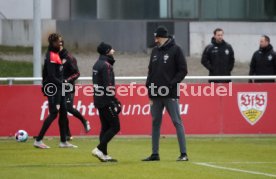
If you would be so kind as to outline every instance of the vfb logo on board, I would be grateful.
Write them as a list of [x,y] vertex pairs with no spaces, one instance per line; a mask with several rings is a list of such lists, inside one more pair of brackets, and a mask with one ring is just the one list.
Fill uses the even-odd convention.
[[252,125],[256,124],[261,118],[265,112],[267,104],[267,92],[238,92],[238,96],[237,94],[238,99],[238,103],[239,109],[241,113],[246,120],[246,121]]

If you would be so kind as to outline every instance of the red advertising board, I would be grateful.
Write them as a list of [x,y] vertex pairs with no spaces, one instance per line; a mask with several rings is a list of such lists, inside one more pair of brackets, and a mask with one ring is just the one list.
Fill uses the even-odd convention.
[[[187,134],[276,134],[276,118],[273,114],[276,104],[276,84],[238,84],[215,84],[212,91],[212,84],[188,84],[180,92],[181,96],[179,101],[181,114]],[[37,135],[48,113],[47,98],[42,95],[40,86],[32,85],[13,85],[11,86],[0,86],[0,136],[10,136],[20,129],[26,130],[31,136]],[[151,126],[150,105],[148,97],[141,91],[144,94],[139,96],[137,88],[144,86],[140,85],[133,85],[136,89],[130,94],[117,96],[124,106],[120,115],[121,127],[120,135],[151,135]],[[80,85],[81,90],[79,90],[74,102],[75,106],[90,122],[92,126],[92,131],[87,135],[98,135],[100,130],[100,123],[97,112],[93,104],[93,98],[90,93],[84,94],[92,87],[88,85]],[[70,127],[73,135],[86,135],[80,121],[69,114]],[[165,112],[162,125],[161,134],[175,134],[175,130],[167,112]],[[55,120],[46,135],[54,136],[59,135],[57,120]],[[117,88],[122,87],[129,88],[130,85],[118,85]]]

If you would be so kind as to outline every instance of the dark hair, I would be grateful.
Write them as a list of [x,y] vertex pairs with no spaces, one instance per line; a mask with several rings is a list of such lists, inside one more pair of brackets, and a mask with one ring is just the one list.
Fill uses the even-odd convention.
[[216,28],[213,32],[215,36],[217,32],[222,31],[223,33],[223,29],[221,28]]
[[266,35],[262,35],[263,39],[264,37],[266,41],[270,43],[270,37]]
[[53,33],[49,35],[48,40],[49,44],[53,44],[51,43],[56,42],[59,38],[63,38],[62,37],[60,34],[56,33]]

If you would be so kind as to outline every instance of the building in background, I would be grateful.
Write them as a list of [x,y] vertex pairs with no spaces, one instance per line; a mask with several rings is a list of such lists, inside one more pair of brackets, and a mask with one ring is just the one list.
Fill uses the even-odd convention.
[[[210,20],[214,21],[218,20],[241,21],[272,21],[276,20],[276,0],[149,0],[94,0],[59,0],[59,6],[54,6],[53,10],[54,14],[53,18],[80,19],[103,19],[108,20],[139,19],[153,20],[154,19],[168,19],[201,21]],[[66,12],[64,11],[60,11],[64,5],[69,6]]]
[[[147,20],[168,19],[200,21],[214,21],[219,20],[228,21],[272,21],[276,20],[276,0],[149,0],[71,0],[41,0],[42,7],[42,19],[86,19],[123,20],[132,19]],[[33,0],[0,0],[0,19],[32,19],[33,15]]]
[[[153,33],[158,25],[165,25],[176,38],[178,43],[184,50],[186,55],[200,56],[205,46],[209,43],[214,28],[219,27],[225,29],[226,36],[225,37],[227,41],[232,44],[236,54],[237,61],[249,61],[252,53],[258,45],[256,42],[261,34],[268,34],[272,40],[272,45],[276,39],[276,0],[41,0],[42,32],[42,41],[44,45],[47,44],[47,38],[48,34],[54,31],[60,32],[66,40],[68,47],[94,50],[100,41],[105,41],[114,45],[119,51],[128,52],[147,52],[153,45]],[[32,46],[33,40],[32,22],[33,14],[33,0],[0,0],[0,44],[14,46],[19,45],[28,46]]]
[[[0,0],[0,19],[32,19],[33,17],[33,0]],[[51,19],[52,17],[52,0],[41,0],[41,10],[41,17],[44,19]]]

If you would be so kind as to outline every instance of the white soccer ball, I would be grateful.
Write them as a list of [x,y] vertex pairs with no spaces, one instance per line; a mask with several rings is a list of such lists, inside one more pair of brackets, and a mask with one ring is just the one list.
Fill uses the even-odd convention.
[[24,130],[18,130],[15,134],[15,139],[19,142],[26,142],[28,138],[28,133]]

